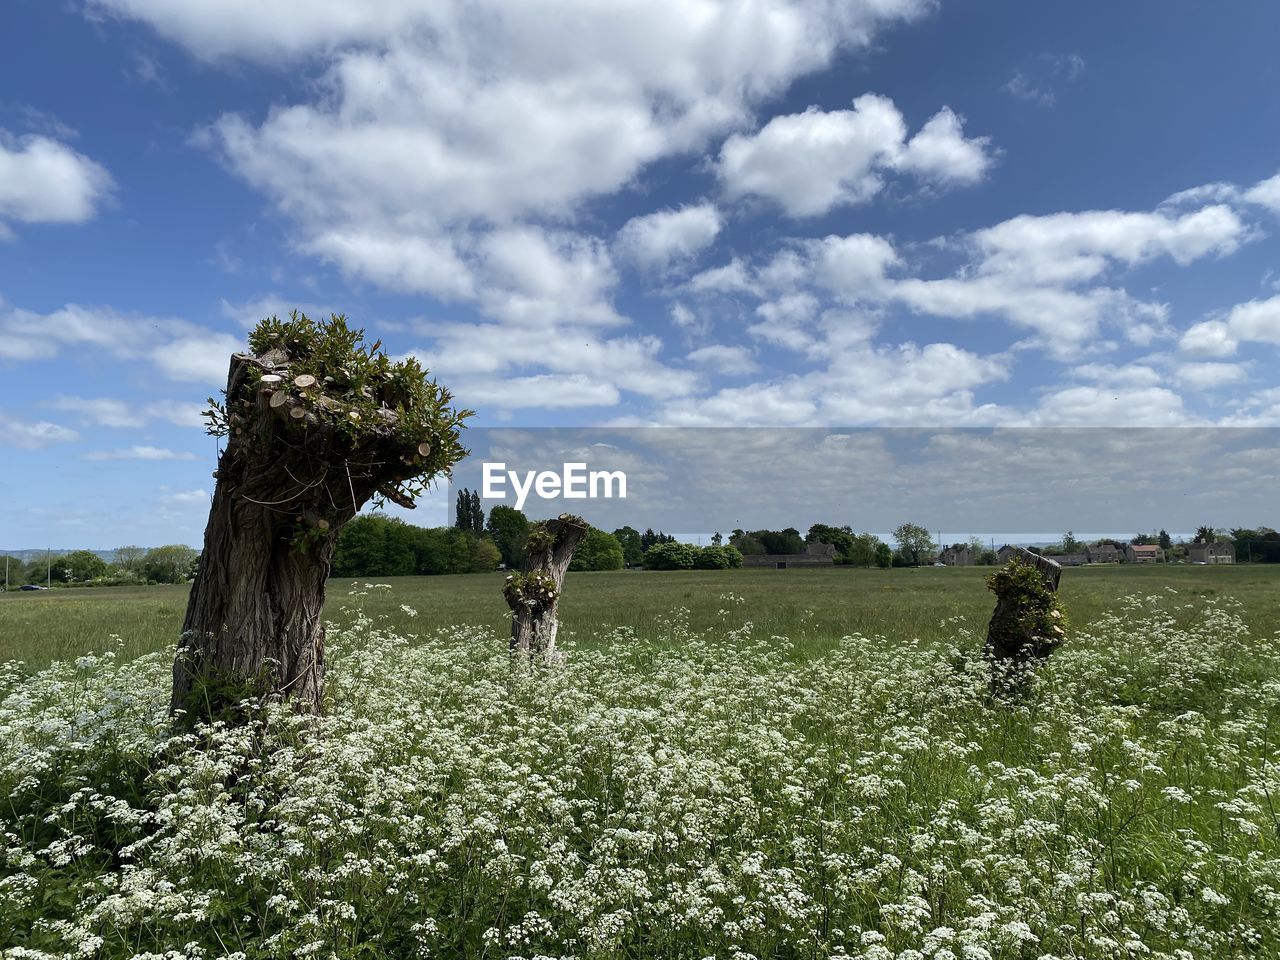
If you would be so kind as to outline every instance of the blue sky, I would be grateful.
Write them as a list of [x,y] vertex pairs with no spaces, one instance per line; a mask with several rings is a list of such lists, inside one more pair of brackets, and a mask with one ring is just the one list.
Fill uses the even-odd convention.
[[198,542],[216,446],[199,428],[200,401],[218,389],[230,353],[256,319],[294,307],[345,312],[398,354],[416,353],[486,425],[885,426],[1259,426],[1280,424],[1280,243],[1280,67],[1274,54],[1280,11],[1274,4],[957,2],[918,0],[780,0],[675,2],[339,0],[15,0],[0,15],[7,43],[0,86],[0,546]]

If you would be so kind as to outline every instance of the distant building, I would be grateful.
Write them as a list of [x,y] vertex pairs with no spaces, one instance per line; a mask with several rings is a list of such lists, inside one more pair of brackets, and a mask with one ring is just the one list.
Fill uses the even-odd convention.
[[1154,544],[1147,545],[1141,544],[1127,544],[1125,548],[1125,559],[1132,563],[1154,563],[1163,560],[1163,552],[1159,546]]
[[1236,555],[1234,545],[1230,542],[1220,541],[1212,543],[1193,543],[1188,545],[1189,557],[1192,562],[1211,564],[1228,564],[1235,563]]
[[1123,559],[1124,555],[1114,541],[1100,541],[1102,542],[1087,545],[1085,551],[1086,558],[1088,563],[1118,563]]
[[1086,553],[1076,553],[1074,554],[1045,554],[1046,558],[1053,560],[1063,567],[1085,565],[1088,561]]
[[940,562],[948,566],[968,566],[975,564],[974,550],[967,544],[954,544],[944,549],[937,558]]
[[1019,554],[1020,550],[1016,545],[1004,544],[996,553],[998,564],[1005,564],[1011,559]]
[[743,556],[743,567],[784,569],[791,567],[817,567],[834,565],[836,552],[833,544],[811,542],[806,545],[806,551],[801,554],[751,554]]

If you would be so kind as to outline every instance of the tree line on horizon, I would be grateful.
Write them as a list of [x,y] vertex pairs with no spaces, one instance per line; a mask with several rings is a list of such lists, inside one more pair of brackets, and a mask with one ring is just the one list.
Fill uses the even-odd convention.
[[184,544],[171,544],[151,548],[129,545],[116,548],[114,560],[109,562],[91,550],[80,550],[35,557],[26,562],[16,557],[0,555],[0,571],[7,567],[9,588],[22,585],[97,586],[116,586],[185,583],[195,575],[199,557],[198,551]]

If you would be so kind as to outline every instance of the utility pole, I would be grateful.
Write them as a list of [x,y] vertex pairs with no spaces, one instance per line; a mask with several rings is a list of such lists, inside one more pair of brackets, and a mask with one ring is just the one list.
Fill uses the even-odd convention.
[[51,548],[47,548],[47,587],[51,589]]

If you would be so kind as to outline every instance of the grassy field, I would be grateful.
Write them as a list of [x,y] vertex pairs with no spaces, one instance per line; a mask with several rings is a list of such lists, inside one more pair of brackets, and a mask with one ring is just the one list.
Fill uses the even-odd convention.
[[[570,574],[561,606],[563,638],[597,645],[614,630],[627,627],[641,640],[668,635],[668,625],[682,608],[691,629],[698,631],[720,622],[722,610],[730,610],[765,635],[782,635],[815,651],[851,633],[930,641],[952,635],[951,618],[963,617],[973,627],[984,625],[994,603],[984,584],[987,568],[872,570],[837,568],[822,570],[766,570],[586,573]],[[141,588],[64,589],[35,593],[0,593],[0,662],[17,658],[34,667],[114,647],[126,659],[166,647],[178,637],[188,588],[158,586]],[[1175,591],[1187,601],[1227,595],[1243,602],[1245,620],[1254,631],[1268,634],[1280,627],[1280,566],[1207,567],[1183,565],[1144,567],[1113,565],[1066,570],[1062,588],[1063,601],[1075,624],[1088,625],[1125,595]],[[502,575],[391,578],[389,588],[366,589],[362,581],[333,580],[329,586],[328,615],[337,625],[347,624],[357,608],[383,619],[401,636],[422,633],[444,626],[485,626],[505,635],[508,612],[501,596]],[[412,618],[401,606],[417,611]]]
[[1063,593],[1076,630],[1018,695],[994,695],[976,634],[993,606],[979,569],[571,575],[565,602],[569,655],[556,669],[512,667],[496,577],[416,579],[369,591],[334,583],[326,696],[319,719],[266,703],[242,723],[176,731],[168,712],[172,641],[184,603],[182,590],[41,594],[0,598],[1,654],[45,661],[99,647],[114,632],[134,657],[88,656],[47,666],[0,665],[0,958],[122,960],[402,960],[409,957],[800,960],[1186,960],[1280,956],[1280,655],[1279,568],[1176,568],[1068,570]]

